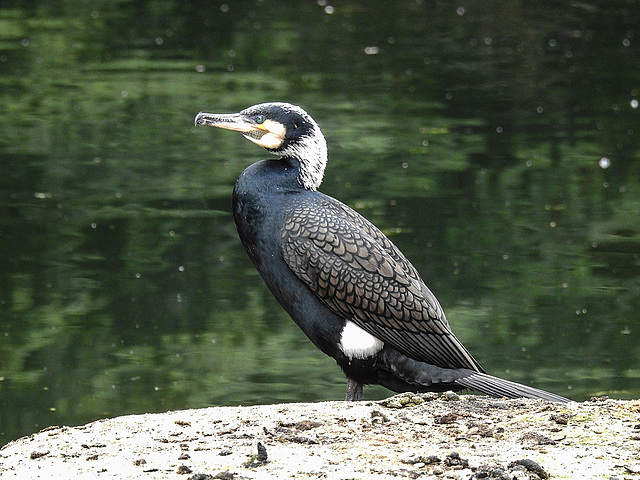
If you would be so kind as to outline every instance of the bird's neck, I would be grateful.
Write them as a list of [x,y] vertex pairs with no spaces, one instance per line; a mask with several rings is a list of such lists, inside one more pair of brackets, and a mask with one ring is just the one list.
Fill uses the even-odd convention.
[[302,187],[308,190],[317,190],[322,182],[327,161],[327,149],[326,142],[323,136],[320,134],[304,138],[303,140],[285,150],[280,156],[283,159],[294,159],[298,161],[299,167],[298,181]]

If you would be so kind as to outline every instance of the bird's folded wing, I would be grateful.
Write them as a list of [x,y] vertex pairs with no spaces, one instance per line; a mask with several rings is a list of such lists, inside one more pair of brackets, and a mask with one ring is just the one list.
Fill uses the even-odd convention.
[[413,359],[448,368],[482,369],[451,331],[441,306],[422,280],[415,269],[379,229],[347,206],[327,197],[323,205],[303,203],[288,211],[282,233],[284,259],[290,268],[332,311],[352,321],[369,333]]

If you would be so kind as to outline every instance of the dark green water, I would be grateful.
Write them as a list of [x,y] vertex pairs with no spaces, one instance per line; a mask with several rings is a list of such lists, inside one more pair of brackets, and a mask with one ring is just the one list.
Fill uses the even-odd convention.
[[[106,416],[217,405],[341,399],[345,380],[331,359],[317,352],[266,291],[240,245],[230,214],[230,192],[241,169],[269,154],[234,133],[192,126],[198,111],[233,112],[255,103],[277,100],[300,104],[321,124],[329,145],[330,161],[322,190],[348,203],[383,229],[413,262],[442,303],[457,335],[489,372],[582,400],[594,395],[636,399],[640,392],[640,12],[635,1],[590,2],[382,1],[300,2],[288,1],[3,1],[0,9],[0,444],[53,424],[77,424]],[[386,389],[368,388],[365,398],[386,397]]]

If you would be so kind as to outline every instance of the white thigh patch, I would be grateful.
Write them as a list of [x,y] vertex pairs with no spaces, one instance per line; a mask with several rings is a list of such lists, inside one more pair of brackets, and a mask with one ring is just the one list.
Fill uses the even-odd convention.
[[368,333],[351,321],[347,321],[341,335],[340,347],[344,354],[350,358],[363,359],[374,355],[384,347],[385,343]]

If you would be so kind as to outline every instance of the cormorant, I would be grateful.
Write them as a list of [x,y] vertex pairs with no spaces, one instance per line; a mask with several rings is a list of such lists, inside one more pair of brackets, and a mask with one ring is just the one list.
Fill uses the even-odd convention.
[[472,389],[494,396],[511,398],[526,397],[566,403],[566,398],[527,386],[488,375],[452,332],[441,305],[410,262],[382,232],[365,218],[343,203],[318,191],[327,161],[326,141],[316,122],[300,107],[285,103],[262,103],[233,114],[199,113],[195,118],[195,125],[207,125],[241,132],[248,139],[272,153],[276,157],[252,164],[241,173],[233,192],[233,215],[243,246],[273,295],[312,342],[324,353],[334,358],[347,376],[347,400],[361,400],[364,384],[378,384],[396,392],[421,392]]

